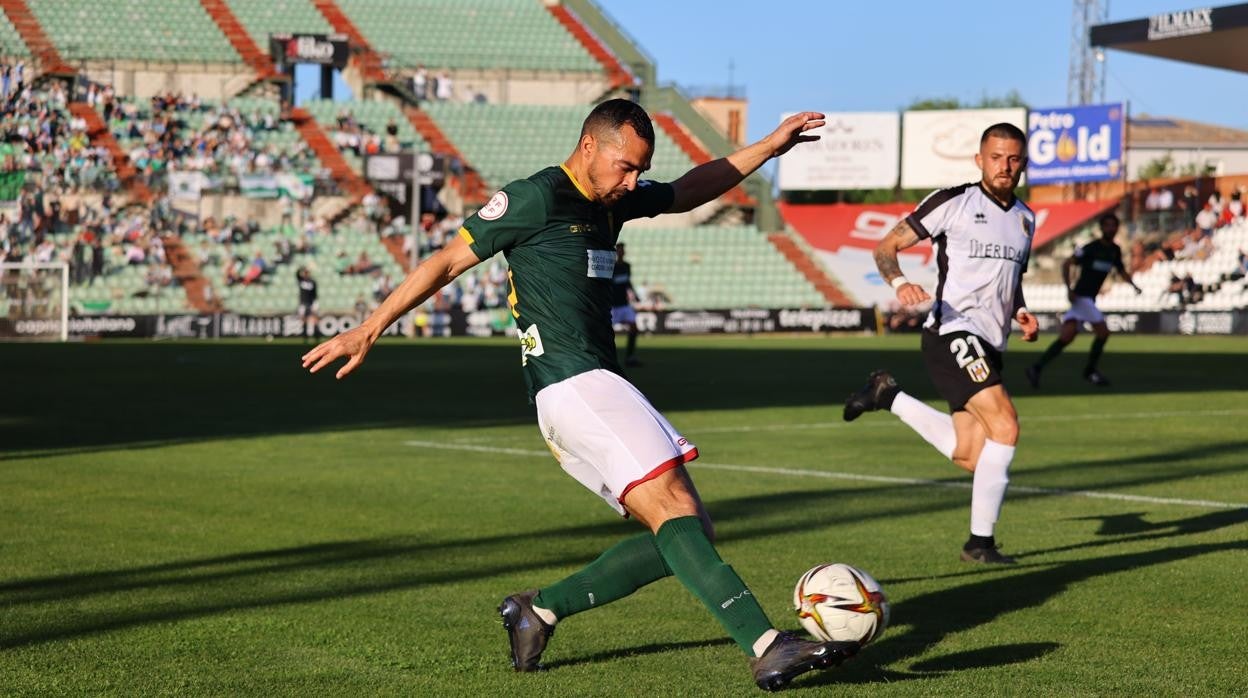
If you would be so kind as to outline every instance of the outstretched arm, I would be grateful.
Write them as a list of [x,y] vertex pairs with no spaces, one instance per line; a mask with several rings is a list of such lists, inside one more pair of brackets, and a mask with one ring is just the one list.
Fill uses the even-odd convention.
[[722,158],[698,166],[671,183],[676,193],[673,203],[667,212],[676,213],[688,211],[712,200],[727,192],[760,167],[769,159],[783,154],[799,143],[818,140],[820,136],[804,135],[808,131],[824,125],[824,114],[816,112],[802,112],[789,117],[773,132],[759,141]]
[[920,286],[909,282],[901,272],[898,256],[899,252],[918,243],[921,238],[904,218],[878,243],[873,255],[881,277],[895,289],[898,300],[905,306],[912,306],[920,304],[930,299],[930,295]]
[[1132,274],[1128,272],[1120,259],[1116,263],[1116,268],[1120,277],[1127,281],[1135,291],[1137,295],[1141,294],[1142,290],[1133,280]]
[[419,265],[360,326],[338,335],[314,348],[302,357],[302,365],[313,374],[340,358],[347,357],[348,361],[335,375],[340,380],[358,367],[373,344],[386,328],[405,313],[424,302],[434,293],[480,261],[463,238],[457,235],[451,243]]

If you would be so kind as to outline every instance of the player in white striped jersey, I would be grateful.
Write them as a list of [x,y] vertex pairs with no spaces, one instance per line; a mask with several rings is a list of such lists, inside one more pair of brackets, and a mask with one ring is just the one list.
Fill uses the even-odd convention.
[[930,237],[936,250],[938,284],[922,337],[922,355],[933,382],[950,407],[951,415],[934,409],[901,391],[892,376],[882,369],[872,373],[866,386],[846,400],[844,419],[850,422],[866,410],[889,409],[952,462],[973,473],[970,535],[961,552],[962,561],[1009,564],[1015,561],[997,551],[994,531],[1008,483],[1008,472],[1019,434],[1017,412],[1001,380],[1002,358],[1013,319],[1019,321],[1025,341],[1035,341],[1039,324],[1025,306],[1020,282],[1028,261],[1035,224],[1034,213],[1013,195],[1026,164],[1026,135],[1013,124],[1001,123],[985,129],[975,161],[982,173],[981,181],[933,192],[880,242],[874,254],[881,276],[895,288],[899,301],[909,307],[931,300],[927,290],[906,280],[899,267],[898,252]]

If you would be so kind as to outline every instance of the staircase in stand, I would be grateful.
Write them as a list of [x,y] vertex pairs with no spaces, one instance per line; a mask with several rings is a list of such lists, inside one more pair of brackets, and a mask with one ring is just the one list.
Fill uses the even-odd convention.
[[[713,159],[710,153],[693,139],[689,134],[669,113],[657,113],[652,115],[653,120],[690,158],[697,165],[705,164]],[[735,187],[722,196],[730,203],[738,206],[751,207],[755,205],[754,200],[739,187]]]
[[547,9],[555,18],[603,67],[606,72],[611,89],[616,89],[620,87],[635,84],[634,78],[620,63],[616,58],[578,19],[567,7],[561,4],[547,4]]
[[68,106],[70,113],[86,122],[88,137],[93,144],[102,146],[108,150],[113,160],[113,166],[121,183],[133,200],[138,203],[148,204],[156,197],[139,176],[138,172],[127,155],[121,148],[98,112],[85,102],[71,102]]
[[0,6],[40,66],[43,73],[71,76],[77,72],[64,61],[50,38],[44,31],[41,25],[24,0],[0,0]]
[[269,56],[255,42],[224,0],[200,0],[200,3],[212,18],[243,60],[255,70],[260,79],[270,79],[280,75]]
[[211,287],[211,283],[201,273],[197,259],[176,235],[164,235],[161,237],[167,260],[172,268],[174,277],[178,280],[185,292],[188,303],[196,310],[202,313],[220,312],[223,308],[215,297],[210,302],[205,296],[205,287]]
[[488,196],[487,185],[455,146],[427,113],[414,107],[405,107],[404,112],[409,122],[427,143],[433,152],[442,153],[459,160],[464,171],[463,180],[458,183],[458,188],[466,203],[475,204],[483,204]]
[[799,246],[788,233],[770,233],[767,238],[779,252],[810,281],[831,305],[838,307],[855,307],[855,303],[847,296]]
[[385,82],[388,78],[383,68],[381,59],[371,45],[351,20],[333,0],[312,0],[313,4],[336,32],[346,35],[352,48],[353,60],[363,76],[366,82]]

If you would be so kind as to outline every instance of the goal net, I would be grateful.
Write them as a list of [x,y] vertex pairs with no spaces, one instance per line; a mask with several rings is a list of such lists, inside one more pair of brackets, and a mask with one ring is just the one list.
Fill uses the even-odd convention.
[[69,280],[67,263],[18,263],[0,263],[0,340],[68,340]]

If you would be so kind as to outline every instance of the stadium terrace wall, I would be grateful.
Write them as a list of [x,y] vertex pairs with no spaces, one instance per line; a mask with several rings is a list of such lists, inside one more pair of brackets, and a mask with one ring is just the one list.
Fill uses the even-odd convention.
[[[637,324],[643,332],[672,335],[849,332],[878,332],[877,317],[875,308],[826,309],[755,309],[638,311]],[[301,338],[304,328],[296,315],[251,316],[232,313],[211,314],[111,315],[72,317],[68,321],[70,338],[152,338],[168,339]],[[1113,332],[1133,334],[1198,335],[1248,335],[1248,309],[1229,311],[1106,312],[1106,322]],[[386,336],[506,336],[515,333],[508,310],[502,308],[469,312],[460,310],[403,318],[386,330]],[[59,336],[59,320],[17,320],[0,317],[0,339],[39,339]],[[317,320],[320,336],[331,336],[359,325],[358,316],[328,313]],[[1041,332],[1056,332],[1060,324],[1059,314],[1038,315]]]

